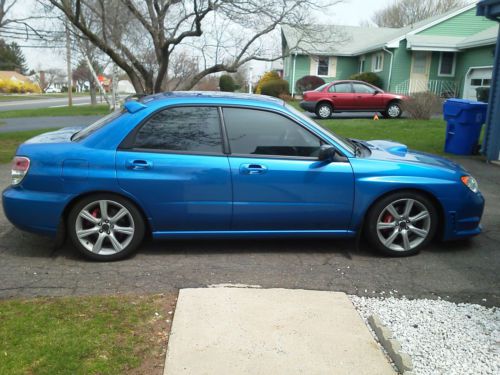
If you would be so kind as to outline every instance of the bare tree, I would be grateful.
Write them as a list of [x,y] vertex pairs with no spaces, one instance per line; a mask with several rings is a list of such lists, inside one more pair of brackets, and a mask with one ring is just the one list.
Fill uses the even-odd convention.
[[39,86],[43,93],[56,82],[64,79],[65,75],[63,71],[59,69],[48,69],[46,70],[42,70],[35,74],[34,80]]
[[12,21],[7,18],[7,14],[12,7],[14,6],[15,2],[15,0],[0,0],[0,28]]
[[[141,0],[39,0],[59,9],[74,26],[79,33],[112,59],[114,63],[127,73],[134,87],[139,94],[163,91],[168,79],[168,73],[177,48],[189,45],[196,47],[196,40],[209,34],[215,19],[218,24],[226,23],[229,27],[224,30],[227,36],[233,37],[230,45],[218,45],[216,55],[210,54],[201,69],[191,77],[182,81],[179,89],[190,89],[205,76],[222,71],[236,72],[240,66],[251,60],[272,61],[281,58],[280,53],[272,54],[265,47],[264,40],[274,35],[279,25],[288,25],[303,29],[314,23],[309,20],[311,10],[335,4],[341,0]],[[209,41],[206,47],[213,51]],[[197,54],[199,50],[193,50],[193,55]]]
[[397,0],[385,8],[375,13],[371,20],[379,27],[388,27],[399,28],[407,26],[435,15],[438,15],[446,12],[454,8],[459,8],[471,2],[466,0]]
[[189,56],[184,50],[182,52],[176,55],[171,56],[168,77],[166,81],[166,89],[171,90],[177,90],[185,81],[189,80],[199,72],[198,59],[192,56]]

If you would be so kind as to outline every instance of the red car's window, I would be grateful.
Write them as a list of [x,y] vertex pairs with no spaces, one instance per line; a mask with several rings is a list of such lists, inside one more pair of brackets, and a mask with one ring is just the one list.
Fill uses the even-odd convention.
[[373,94],[375,91],[376,90],[371,87],[360,83],[353,83],[354,92],[357,93],[364,93]]
[[340,83],[332,85],[329,89],[329,92],[342,93],[350,93],[352,92],[351,85],[350,83]]

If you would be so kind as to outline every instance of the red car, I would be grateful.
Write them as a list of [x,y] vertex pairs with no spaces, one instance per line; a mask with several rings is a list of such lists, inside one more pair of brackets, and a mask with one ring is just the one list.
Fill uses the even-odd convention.
[[320,119],[327,119],[335,112],[352,112],[361,111],[380,112],[385,118],[397,118],[401,116],[402,112],[401,104],[406,98],[405,96],[385,92],[377,87],[361,81],[336,81],[325,84],[312,91],[307,91],[303,93],[303,99],[299,105],[306,111],[315,113]]

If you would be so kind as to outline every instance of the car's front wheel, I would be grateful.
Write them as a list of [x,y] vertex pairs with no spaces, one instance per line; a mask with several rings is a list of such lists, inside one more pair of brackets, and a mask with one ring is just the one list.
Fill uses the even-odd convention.
[[326,102],[322,103],[319,103],[316,109],[316,115],[321,119],[326,119],[330,118],[333,112],[333,107],[328,103],[324,103]]
[[145,225],[141,214],[137,208],[128,200],[113,194],[98,194],[82,199],[73,206],[68,216],[68,229],[70,238],[77,249],[86,257],[95,260],[107,261],[123,259],[137,249],[144,237]]
[[394,119],[395,118],[399,118],[402,114],[402,109],[400,103],[394,102],[392,102],[387,106],[386,111],[382,112],[382,115],[386,118],[390,118]]
[[408,256],[418,253],[420,249],[428,244],[434,236],[437,228],[438,215],[435,207],[431,201],[424,195],[414,192],[409,191],[392,194],[376,202],[369,212],[367,218],[367,234],[368,238],[373,245],[384,254],[392,256]]

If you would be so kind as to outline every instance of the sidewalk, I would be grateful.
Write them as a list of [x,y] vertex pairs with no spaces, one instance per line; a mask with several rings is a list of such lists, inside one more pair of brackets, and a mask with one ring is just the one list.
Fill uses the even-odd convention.
[[210,288],[206,289],[184,289],[180,291],[167,352],[165,367],[165,375],[189,374],[194,375],[247,374],[280,375],[307,374],[348,374],[371,375],[395,373],[345,293],[299,290],[271,289]]

